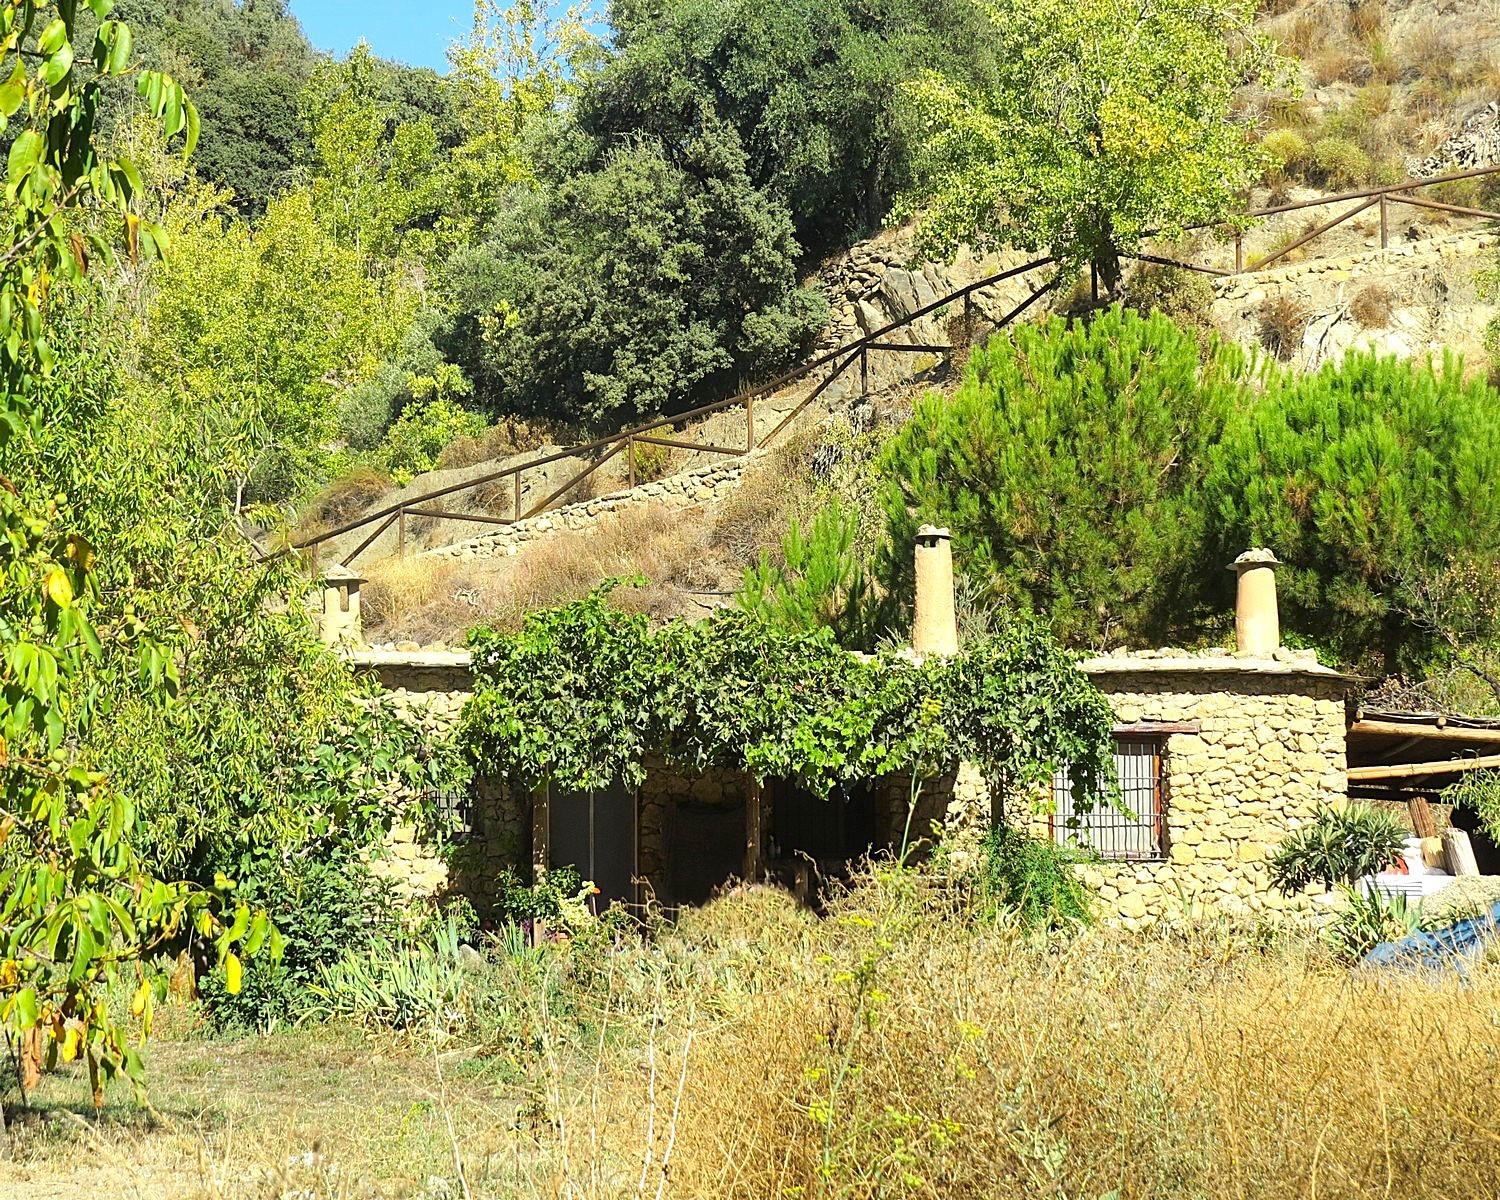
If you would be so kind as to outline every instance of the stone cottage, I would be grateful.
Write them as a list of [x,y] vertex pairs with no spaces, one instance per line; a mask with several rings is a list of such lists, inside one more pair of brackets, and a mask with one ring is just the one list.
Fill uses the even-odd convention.
[[[964,769],[922,792],[909,827],[920,835],[938,826],[958,840],[999,819],[1019,820],[1059,842],[1086,847],[1096,858],[1084,869],[1108,910],[1129,927],[1215,914],[1239,918],[1289,903],[1270,888],[1266,858],[1279,840],[1322,806],[1346,796],[1346,702],[1354,681],[1279,643],[1273,555],[1254,550],[1232,564],[1239,576],[1235,650],[1117,652],[1078,664],[1112,703],[1122,804],[1075,812],[1067,777],[1055,779],[1051,805],[997,813],[977,772]],[[547,788],[525,795],[494,781],[481,782],[466,804],[467,836],[446,885],[463,890],[484,914],[496,875],[507,867],[526,874],[571,864],[599,886],[601,902],[666,906],[701,903],[734,879],[776,880],[808,896],[854,859],[899,845],[907,826],[907,781],[877,779],[823,802],[787,783],[716,771],[691,778],[649,762],[643,787],[582,794]],[[454,721],[470,686],[467,653],[360,650],[352,661],[378,675],[403,703]],[[919,538],[913,652],[947,654],[955,648],[950,540],[945,531],[926,529]],[[431,884],[433,868],[413,846],[399,841],[386,869]]]

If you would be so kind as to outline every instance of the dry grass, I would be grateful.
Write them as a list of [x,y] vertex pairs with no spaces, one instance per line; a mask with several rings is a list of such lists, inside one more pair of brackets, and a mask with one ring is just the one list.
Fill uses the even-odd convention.
[[312,536],[350,521],[367,509],[394,486],[392,480],[382,472],[369,467],[361,467],[329,483],[299,514],[296,532],[301,537]]
[[517,553],[490,559],[453,559],[429,555],[387,559],[369,566],[362,597],[366,639],[372,642],[458,643],[475,624],[518,629],[526,613],[579,599],[606,579],[642,576],[647,582],[619,588],[614,597],[621,606],[659,619],[702,616],[711,608],[727,602],[763,549],[777,548],[792,516],[810,493],[809,463],[818,439],[811,431],[791,438],[751,466],[732,495],[707,507],[631,506],[603,516],[585,530],[557,532],[518,547]]
[[123,1085],[112,1087],[108,1106],[98,1122],[84,1105],[87,1083],[67,1072],[47,1077],[29,1112],[19,1114],[16,1162],[0,1164],[0,1197],[33,1200],[92,1200],[109,1197],[161,1200],[310,1200],[419,1194],[431,1179],[453,1177],[454,1145],[447,1133],[449,1117],[462,1132],[458,1148],[480,1176],[501,1175],[504,1162],[494,1155],[509,1144],[519,1098],[495,1086],[493,1065],[475,1060],[461,1047],[445,1046],[440,1059],[424,1048],[373,1039],[359,1031],[326,1026],[285,1031],[270,1037],[211,1041],[172,1032],[154,1042],[151,1061],[153,1114],[138,1108]]
[[1500,989],[1493,974],[1475,986],[1351,975],[1300,948],[1268,953],[1216,941],[1139,943],[1100,933],[1047,953],[1002,933],[962,934],[937,922],[892,940],[887,916],[869,908],[844,915],[872,924],[849,926],[828,967],[767,991],[693,1044],[677,1135],[676,1194],[743,1198],[789,1195],[1008,1197],[1236,1198],[1495,1195],[1500,1189],[1500,1142],[1492,1127],[1500,1090]]
[[501,418],[476,437],[461,437],[448,444],[438,459],[437,468],[441,470],[473,466],[494,459],[537,450],[549,445],[568,445],[586,440],[585,432],[579,428],[565,423],[508,416]]
[[1261,308],[1258,336],[1264,348],[1279,360],[1288,361],[1297,353],[1313,314],[1302,301],[1283,295],[1267,301]]
[[660,618],[684,614],[701,615],[727,583],[707,545],[712,526],[702,511],[641,506],[604,516],[588,530],[557,533],[521,547],[514,556],[466,560],[429,556],[386,560],[371,567],[362,593],[367,641],[457,642],[476,624],[518,629],[526,613],[579,599],[607,578],[644,576],[647,583],[623,587],[615,594],[618,604]]
[[[1393,1195],[1425,1200],[1500,1194],[1500,1142],[1492,1122],[1500,1097],[1500,966],[1476,966],[1467,981],[1347,971],[1297,935],[1211,927],[1194,935],[1139,938],[1102,929],[1043,945],[974,915],[912,875],[882,869],[866,879],[821,922],[767,888],[742,889],[687,917],[657,942],[561,946],[537,991],[527,1052],[513,1064],[516,1084],[497,1089],[479,1051],[448,1046],[442,1084],[431,1059],[314,1028],[267,1043],[173,1045],[159,1060],[158,1095],[189,1128],[104,1131],[112,1164],[107,1175],[78,1151],[93,1138],[69,1123],[49,1142],[32,1141],[23,1158],[27,1195],[162,1194],[245,1197],[386,1195],[759,1200],[770,1197],[1088,1198],[1115,1193],[1123,1200],[1270,1200]],[[341,1172],[288,1179],[288,1155],[321,1154]],[[59,1190],[57,1181],[77,1178],[96,1189]]]

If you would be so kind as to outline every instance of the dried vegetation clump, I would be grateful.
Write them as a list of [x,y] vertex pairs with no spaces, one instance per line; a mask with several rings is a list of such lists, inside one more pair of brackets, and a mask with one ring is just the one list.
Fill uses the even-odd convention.
[[1264,348],[1280,361],[1290,361],[1301,347],[1312,313],[1305,303],[1293,297],[1282,295],[1268,301],[1261,307],[1258,335]]
[[776,547],[804,494],[812,441],[795,437],[749,469],[734,493],[715,504],[689,508],[641,505],[602,516],[590,528],[555,533],[519,547],[516,554],[487,559],[458,559],[430,555],[386,559],[370,566],[362,593],[366,638],[372,642],[457,643],[479,623],[505,629],[518,629],[526,613],[579,599],[603,581],[615,578],[635,580],[615,591],[615,603],[658,619],[699,616],[729,601],[740,585],[744,569],[766,548]]
[[[750,1200],[768,1196],[1036,1197],[1040,1195],[1198,1200],[1383,1195],[1438,1198],[1500,1194],[1500,1145],[1492,1119],[1500,1100],[1500,969],[1483,967],[1468,982],[1348,972],[1304,941],[1210,933],[1145,941],[1098,930],[1065,944],[1037,945],[1001,925],[972,925],[869,884],[838,906],[828,924],[775,939],[775,952],[742,953],[721,994],[696,996],[697,1017],[674,1031],[683,1061],[658,1050],[662,1067],[637,1100],[674,1144],[668,1194]],[[572,1154],[581,1158],[591,1140],[628,1159],[642,1150],[643,1125],[617,1127],[618,1143],[587,1122],[575,1127]],[[718,946],[754,946],[760,919],[753,915],[739,940],[722,910],[713,919]]]

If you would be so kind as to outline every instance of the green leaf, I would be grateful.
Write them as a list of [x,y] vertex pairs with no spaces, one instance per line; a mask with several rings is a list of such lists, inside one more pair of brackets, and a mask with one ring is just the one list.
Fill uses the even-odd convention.
[[8,157],[8,178],[12,187],[17,187],[39,162],[45,147],[44,139],[40,133],[35,130],[25,130],[12,145]]
[[112,41],[106,74],[121,75],[129,68],[131,56],[133,52],[133,39],[129,26],[122,23],[114,23]]
[[15,999],[14,1018],[17,1028],[24,1031],[33,1028],[37,1023],[39,1013],[37,993],[33,987],[27,987],[18,992]]
[[0,87],[0,113],[8,118],[19,110],[25,99],[25,86],[26,78],[24,66],[18,61],[11,75]]
[[49,87],[56,87],[63,82],[72,70],[74,63],[74,53],[70,43],[64,43],[56,52],[49,57],[44,66],[43,76]]
[[66,22],[59,17],[46,26],[38,39],[37,48],[42,55],[49,57],[55,54],[60,48],[68,43],[68,27]]

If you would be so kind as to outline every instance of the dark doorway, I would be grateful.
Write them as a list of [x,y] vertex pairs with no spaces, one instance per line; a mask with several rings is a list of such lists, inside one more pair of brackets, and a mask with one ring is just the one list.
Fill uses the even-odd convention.
[[849,865],[874,851],[877,838],[876,806],[873,788],[857,785],[840,790],[824,800],[785,780],[770,780],[765,787],[771,810],[770,862],[778,878],[808,900],[817,903],[823,881],[847,877]]
[[593,903],[599,912],[615,901],[630,904],[636,903],[636,823],[637,801],[634,791],[619,784],[604,792],[574,792],[551,789],[549,812],[549,867],[573,866],[600,890]]
[[705,904],[714,893],[743,872],[746,819],[744,800],[728,805],[683,800],[672,807],[668,842],[669,876],[673,904]]

